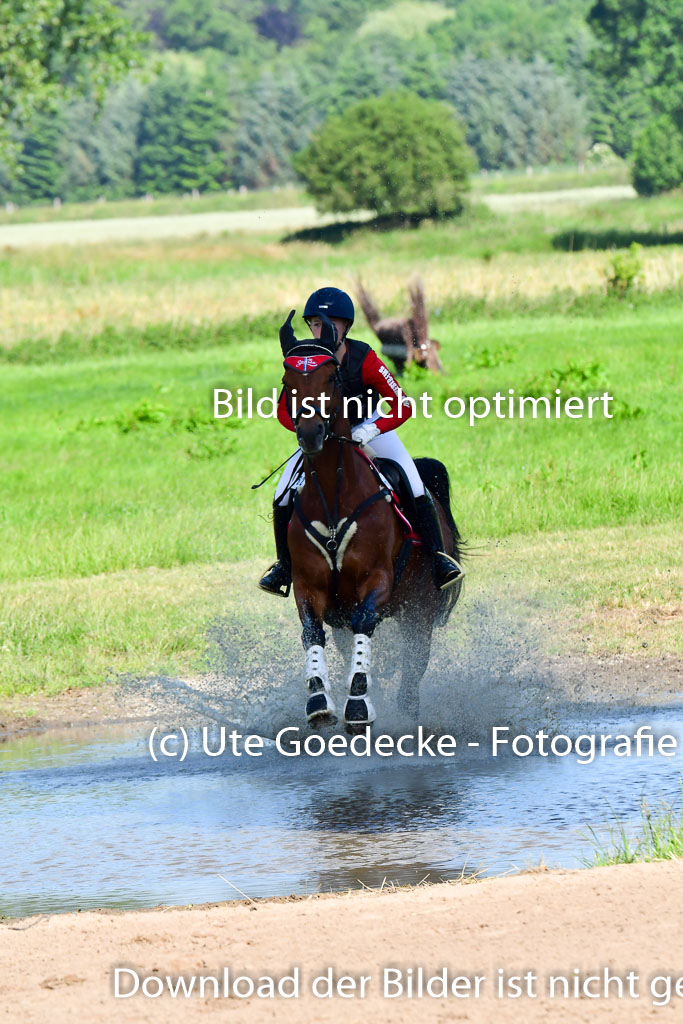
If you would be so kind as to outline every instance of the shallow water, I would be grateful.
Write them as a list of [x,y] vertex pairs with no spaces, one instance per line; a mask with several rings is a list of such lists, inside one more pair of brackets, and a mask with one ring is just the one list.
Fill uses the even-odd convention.
[[[576,757],[492,757],[485,745],[477,750],[459,749],[453,758],[406,759],[401,757],[285,758],[270,745],[261,758],[206,757],[196,729],[187,760],[152,761],[141,725],[132,733],[121,730],[21,738],[0,747],[2,817],[0,914],[19,915],[101,907],[135,908],[164,904],[183,905],[241,897],[220,875],[250,897],[311,893],[394,882],[412,883],[456,877],[465,869],[498,875],[543,861],[552,866],[578,867],[591,849],[588,826],[602,831],[609,818],[636,819],[643,796],[655,807],[662,798],[677,804],[680,793],[679,757],[625,758],[611,752],[589,764],[578,764]],[[627,733],[643,722],[683,740],[683,705],[566,721],[562,731]]]

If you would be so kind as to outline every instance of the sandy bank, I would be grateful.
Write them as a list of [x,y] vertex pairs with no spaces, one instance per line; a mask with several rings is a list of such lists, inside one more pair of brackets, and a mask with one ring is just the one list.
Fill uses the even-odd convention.
[[[4,922],[0,926],[0,954],[3,964],[2,994],[5,1011],[11,1018],[31,1022],[197,1021],[213,1015],[231,1021],[380,1021],[389,1023],[419,1020],[515,1021],[641,1021],[681,1019],[683,998],[674,994],[668,1006],[653,1006],[651,976],[683,973],[679,942],[683,929],[683,865],[677,862],[621,866],[584,871],[529,874],[468,884],[448,884],[382,893],[368,892],[285,903],[271,902],[143,912],[73,914]],[[221,974],[224,967],[257,978],[300,972],[300,998],[212,998],[210,985],[204,994],[174,1000],[168,995],[114,999],[112,983],[114,966],[126,966],[145,976]],[[429,976],[446,966],[452,976],[483,975],[480,998],[385,998],[382,994],[384,968],[423,967]],[[547,998],[547,979],[552,975],[572,976],[574,967],[594,975],[606,967],[622,977],[635,971],[634,999],[625,981],[623,998]],[[370,977],[364,998],[315,998],[310,991],[312,980],[332,966],[336,974]],[[495,998],[498,968],[519,975],[531,970],[537,977],[537,998]],[[602,983],[595,981],[588,988],[596,992]]]

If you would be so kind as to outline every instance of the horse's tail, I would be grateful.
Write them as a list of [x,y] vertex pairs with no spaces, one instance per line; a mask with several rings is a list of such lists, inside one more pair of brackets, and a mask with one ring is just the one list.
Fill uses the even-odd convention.
[[[423,457],[415,460],[416,467],[424,484],[438,501],[442,508],[453,537],[453,549],[450,553],[459,561],[462,559],[463,547],[463,541],[452,513],[450,495],[450,482],[447,469],[443,463],[433,458]],[[460,595],[462,583],[458,582],[442,593],[435,624],[441,626],[445,625]]]

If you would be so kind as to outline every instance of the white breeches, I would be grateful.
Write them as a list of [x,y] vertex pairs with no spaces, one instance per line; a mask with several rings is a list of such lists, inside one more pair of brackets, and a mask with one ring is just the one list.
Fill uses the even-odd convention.
[[[388,431],[375,438],[369,446],[371,450],[368,454],[391,459],[398,463],[405,472],[415,497],[419,497],[425,493],[424,485],[420,477],[414,462],[407,450],[395,431]],[[273,500],[274,504],[285,504],[289,499],[289,489],[300,487],[303,483],[303,461],[301,452],[297,451],[287,462],[276,488]]]

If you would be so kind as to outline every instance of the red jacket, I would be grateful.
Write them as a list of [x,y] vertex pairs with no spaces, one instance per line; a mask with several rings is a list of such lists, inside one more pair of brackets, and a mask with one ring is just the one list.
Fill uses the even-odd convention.
[[[349,419],[353,427],[368,417],[368,391],[370,391],[370,408],[374,411],[380,398],[390,399],[391,412],[378,418],[375,423],[381,434],[395,429],[412,416],[412,404],[405,400],[405,395],[392,374],[370,346],[354,339],[346,338],[347,351],[340,365],[340,369],[344,387],[344,397],[359,397],[362,401],[363,415],[357,414],[356,403],[349,403]],[[286,394],[283,389],[279,399],[277,416],[281,424],[291,431],[295,428],[288,411]],[[383,409],[390,403],[384,402]]]

